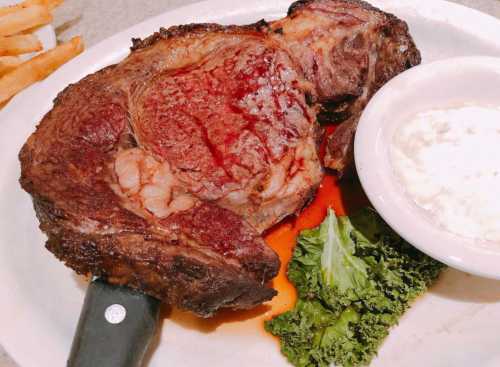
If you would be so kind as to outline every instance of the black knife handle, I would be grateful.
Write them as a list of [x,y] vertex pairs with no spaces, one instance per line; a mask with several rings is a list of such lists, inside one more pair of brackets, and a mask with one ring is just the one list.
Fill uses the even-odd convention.
[[96,279],[89,284],[67,365],[69,367],[139,367],[158,324],[160,302],[156,299],[126,287],[116,286],[108,284],[102,280]]

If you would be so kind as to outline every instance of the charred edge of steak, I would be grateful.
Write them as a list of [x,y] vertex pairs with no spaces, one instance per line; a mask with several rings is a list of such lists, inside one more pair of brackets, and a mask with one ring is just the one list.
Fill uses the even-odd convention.
[[[312,186],[308,192],[304,197],[302,202],[298,210],[294,214],[295,216],[299,216],[304,209],[309,206],[315,198],[318,190],[321,184],[321,182],[316,185]],[[318,144],[318,148],[319,150],[319,146]]]
[[[407,57],[404,64],[398,64],[399,70],[393,75],[386,75],[390,72],[387,71],[376,74],[377,77],[372,95],[388,81],[387,77],[390,76],[389,79],[404,71],[420,64],[422,60],[421,54],[414,41],[414,40],[409,32],[408,24],[404,21],[391,14],[385,13],[387,16],[387,23],[383,26],[382,31],[384,35],[382,42],[381,49],[391,49],[389,48],[399,47],[399,44],[391,42],[394,40],[398,40],[398,38],[402,38],[408,42]],[[376,67],[380,65],[385,66],[390,66],[392,62],[386,62],[382,57],[382,60],[378,60]]]
[[210,32],[231,33],[241,33],[254,32],[259,33],[268,28],[268,23],[263,19],[255,23],[247,25],[222,25],[214,23],[195,23],[183,25],[172,26],[168,28],[161,27],[159,31],[148,37],[143,39],[133,38],[130,50],[133,51],[149,47],[161,40],[166,40],[177,37],[189,37]]
[[46,246],[56,257],[79,274],[85,275],[90,274],[101,277],[111,284],[123,285],[141,291],[165,302],[193,312],[202,317],[211,317],[221,308],[250,309],[273,298],[278,293],[273,289],[257,283],[245,277],[241,277],[236,269],[230,269],[227,265],[221,266],[211,266],[194,260],[186,256],[174,256],[161,266],[156,259],[145,261],[131,259],[126,254],[117,254],[118,247],[111,238],[107,243],[101,239],[96,241],[89,238],[84,240],[80,235],[73,232],[63,231],[58,236],[50,235]]
[[[48,237],[46,247],[60,260],[79,274],[84,275],[92,274],[101,277],[112,284],[123,285],[136,289],[168,303],[193,312],[202,317],[210,317],[221,308],[249,309],[273,298],[278,293],[264,283],[276,275],[276,271],[266,270],[265,279],[257,280],[246,270],[253,265],[248,263],[242,268],[211,257],[188,247],[183,246],[177,241],[166,241],[162,239],[135,233],[124,232],[106,235],[86,234],[71,229],[66,223],[67,218],[56,210],[50,202],[35,197],[33,201],[41,229]],[[255,264],[257,268],[263,264]]]
[[[298,0],[290,5],[289,10],[288,8],[287,16],[292,17],[297,12],[306,7],[310,4],[319,1],[317,0]],[[377,11],[377,12],[392,16],[394,17],[392,14],[386,13],[370,4],[367,2],[360,0],[342,0],[343,3],[350,4],[360,7],[369,11]]]
[[325,167],[333,171],[340,179],[346,175],[349,176],[354,167],[354,150],[353,141],[356,128],[360,115],[358,114],[341,123],[336,129],[333,134],[328,137],[327,142],[327,153],[324,159]]
[[348,118],[352,116],[352,111],[350,110],[353,103],[359,96],[357,95],[343,95],[333,99],[324,102],[320,104],[320,108],[319,112],[317,116],[317,121],[321,124],[337,124],[348,119]]
[[[93,73],[87,75],[80,80],[74,83],[69,84],[57,94],[53,101],[54,106],[55,106],[61,103],[65,95],[73,88],[79,86],[82,82],[87,80],[94,81],[98,80],[99,78],[108,73],[113,71],[117,66],[117,64],[113,64],[102,68]],[[52,109],[40,120],[40,124],[49,116],[53,109]]]

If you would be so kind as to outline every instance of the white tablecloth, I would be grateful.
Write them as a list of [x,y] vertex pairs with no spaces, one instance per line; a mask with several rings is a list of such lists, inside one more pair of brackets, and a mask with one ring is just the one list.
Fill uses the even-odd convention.
[[[67,40],[75,35],[82,35],[87,48],[119,31],[127,28],[148,18],[176,7],[197,2],[200,0],[106,0],[67,0],[64,4],[56,10],[54,24],[58,40]],[[453,1],[485,12],[500,18],[500,0],[451,0]],[[0,367],[17,367],[17,366],[0,345]]]

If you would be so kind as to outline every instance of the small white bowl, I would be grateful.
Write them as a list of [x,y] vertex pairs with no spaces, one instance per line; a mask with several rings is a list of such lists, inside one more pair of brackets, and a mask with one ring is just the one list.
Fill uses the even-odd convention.
[[425,212],[411,200],[394,174],[390,160],[389,149],[394,133],[399,126],[417,113],[464,103],[471,103],[500,105],[500,58],[486,57],[463,57],[440,61],[415,67],[391,80],[373,97],[363,113],[356,132],[354,153],[357,171],[364,189],[372,204],[388,224],[406,240],[425,253],[451,266],[467,272],[486,277],[500,279],[500,243],[495,243],[461,237],[448,232],[433,222]]

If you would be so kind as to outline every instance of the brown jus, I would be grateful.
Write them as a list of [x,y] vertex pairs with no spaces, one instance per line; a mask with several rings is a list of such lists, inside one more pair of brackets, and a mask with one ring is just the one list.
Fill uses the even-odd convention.
[[276,293],[267,283],[276,275],[280,265],[277,255],[264,243],[261,233],[287,216],[298,212],[313,195],[323,176],[317,148],[322,135],[317,119],[340,124],[328,145],[327,166],[342,171],[350,162],[353,134],[360,113],[373,93],[394,75],[418,63],[420,58],[405,23],[362,2],[350,0],[310,0],[293,3],[286,18],[270,23],[263,21],[247,26],[222,26],[214,24],[195,24],[164,29],[143,40],[134,40],[131,54],[123,61],[99,71],[66,88],[56,99],[52,110],[46,115],[20,152],[22,187],[32,195],[41,229],[48,235],[47,248],[74,270],[103,277],[110,283],[124,284],[206,317],[220,308],[250,308],[273,297]]

